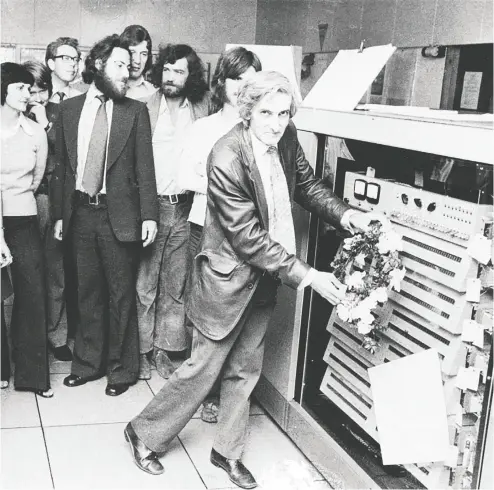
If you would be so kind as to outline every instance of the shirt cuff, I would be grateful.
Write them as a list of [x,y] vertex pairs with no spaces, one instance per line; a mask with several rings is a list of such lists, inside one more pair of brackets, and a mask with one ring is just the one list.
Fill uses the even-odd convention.
[[345,212],[342,217],[340,222],[340,226],[344,229],[350,232],[353,232],[353,228],[350,224],[350,218],[353,214],[358,213],[358,211],[350,209],[346,211]]
[[297,288],[297,290],[301,290],[308,286],[310,286],[317,271],[313,268],[310,268],[310,269],[305,276]]

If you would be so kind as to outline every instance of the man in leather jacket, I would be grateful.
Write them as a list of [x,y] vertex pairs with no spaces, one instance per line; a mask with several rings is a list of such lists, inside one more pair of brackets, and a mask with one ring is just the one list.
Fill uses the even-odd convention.
[[257,485],[253,476],[240,460],[244,446],[249,410],[249,399],[261,373],[265,335],[274,306],[277,288],[280,282],[297,289],[310,286],[334,305],[344,296],[344,287],[332,274],[318,271],[296,257],[291,204],[295,201],[328,222],[352,231],[365,230],[376,215],[354,212],[315,176],[298,141],[295,127],[290,120],[296,110],[296,97],[288,79],[276,72],[258,72],[244,84],[238,95],[238,105],[242,121],[216,143],[209,157],[208,166],[208,204],[204,229],[198,253],[192,266],[186,301],[187,315],[195,326],[192,356],[178,369],[144,410],[126,426],[125,435],[130,444],[135,463],[143,470],[156,475],[164,471],[156,453],[162,452],[192,417],[217,377],[221,376],[221,402],[216,436],[211,454],[211,462],[226,471],[231,481],[243,488],[253,488]]

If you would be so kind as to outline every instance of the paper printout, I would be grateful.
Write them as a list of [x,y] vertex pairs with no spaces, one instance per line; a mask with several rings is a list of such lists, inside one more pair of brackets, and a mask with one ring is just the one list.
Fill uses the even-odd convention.
[[444,461],[449,455],[449,442],[447,418],[438,353],[434,348],[368,369],[370,379],[383,462],[385,465],[399,464],[426,463]]
[[463,88],[461,98],[460,106],[462,109],[477,110],[478,104],[480,94],[480,90],[482,79],[482,72],[465,72],[463,84]]
[[360,101],[363,95],[372,83],[395,50],[397,49],[390,44],[388,45],[365,48],[361,53],[357,50],[340,50],[334,59],[303,101],[302,106],[323,109],[333,110],[352,111]]

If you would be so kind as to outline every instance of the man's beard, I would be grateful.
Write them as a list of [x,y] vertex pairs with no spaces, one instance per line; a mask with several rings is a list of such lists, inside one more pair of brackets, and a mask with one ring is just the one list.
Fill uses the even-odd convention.
[[170,98],[180,98],[184,96],[185,96],[186,90],[185,92],[185,87],[176,87],[178,86],[163,83],[161,87],[161,90],[164,96]]
[[106,73],[103,68],[103,70],[98,70],[94,77],[94,81],[96,88],[100,90],[103,94],[109,98],[114,100],[118,100],[124,98],[128,89],[126,85],[127,79],[122,80],[124,83],[122,88],[117,87],[114,82]]

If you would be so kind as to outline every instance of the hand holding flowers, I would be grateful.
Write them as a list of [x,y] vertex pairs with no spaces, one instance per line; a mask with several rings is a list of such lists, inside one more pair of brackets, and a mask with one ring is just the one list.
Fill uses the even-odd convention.
[[[369,334],[375,329],[384,328],[377,321],[372,312],[379,304],[384,304],[388,299],[388,292],[392,287],[399,292],[401,279],[405,276],[405,271],[398,254],[402,247],[401,237],[393,229],[388,220],[380,220],[379,222],[369,223],[366,230],[344,240],[343,244],[331,265],[336,278],[348,287],[345,296],[335,309],[340,319],[356,327],[359,333],[364,335],[364,347],[374,353],[377,343]],[[358,219],[364,223],[364,219]]]

